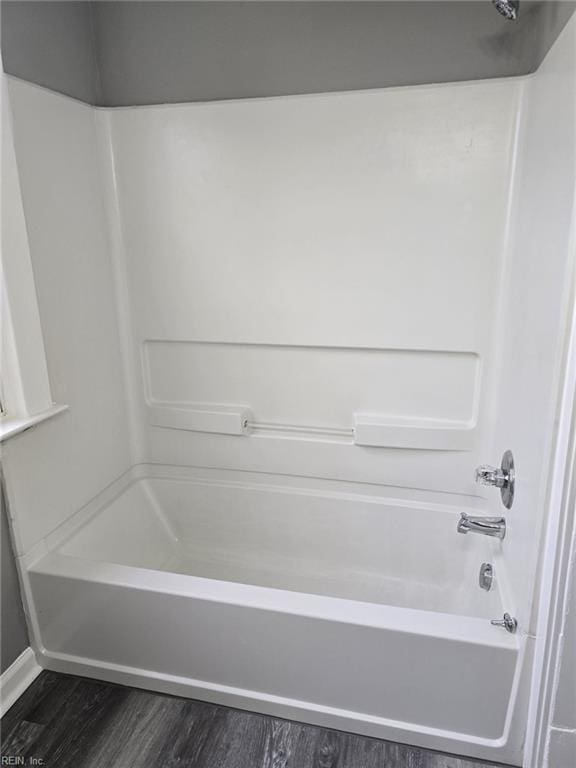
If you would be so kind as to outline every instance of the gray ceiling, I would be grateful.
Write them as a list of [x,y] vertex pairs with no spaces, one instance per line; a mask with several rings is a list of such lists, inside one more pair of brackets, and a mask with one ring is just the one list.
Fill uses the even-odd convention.
[[535,71],[575,8],[575,2],[522,2],[519,21],[510,23],[497,14],[489,0],[400,2],[131,2],[35,2],[23,0],[2,3],[2,47],[5,72],[98,105],[116,106],[238,98],[357,89],[521,75]]

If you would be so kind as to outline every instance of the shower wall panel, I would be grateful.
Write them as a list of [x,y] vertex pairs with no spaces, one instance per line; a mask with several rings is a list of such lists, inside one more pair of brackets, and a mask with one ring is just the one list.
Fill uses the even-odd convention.
[[[505,449],[513,448],[516,460],[518,479],[514,505],[508,516],[508,535],[503,544],[520,618],[525,629],[529,629],[529,614],[543,526],[548,506],[548,482],[556,425],[555,421],[564,351],[568,306],[574,299],[574,241],[576,223],[576,19],[571,19],[535,75],[528,83],[520,136],[518,169],[514,183],[514,202],[503,292],[503,310],[500,320],[499,359],[495,366],[498,373],[498,406],[491,434],[490,454],[496,461]],[[502,510],[497,494],[490,500],[494,512]]]
[[5,442],[1,453],[18,553],[25,552],[64,521],[129,467],[130,463],[114,285],[100,179],[95,111],[89,106],[22,81],[9,80],[9,97],[13,115],[16,157],[52,393],[56,402],[69,405],[69,410]]
[[[222,467],[374,482],[409,488],[478,495],[472,479],[488,405],[486,397],[495,301],[498,291],[521,80],[503,80],[353,93],[123,109],[100,113],[111,134],[132,329],[132,364],[141,432],[140,461]],[[281,428],[232,436],[175,429],[152,424],[149,406],[159,401],[166,407],[188,408],[245,406],[255,419]],[[367,412],[386,428],[400,424],[402,448],[384,436],[381,447],[355,446],[352,426],[356,412]],[[445,444],[445,431],[455,428],[467,430],[466,440]],[[417,429],[440,428],[438,445],[433,437],[419,445]]]

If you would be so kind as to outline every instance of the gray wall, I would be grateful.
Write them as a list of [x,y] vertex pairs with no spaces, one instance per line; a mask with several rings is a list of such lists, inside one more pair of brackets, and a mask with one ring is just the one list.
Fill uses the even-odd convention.
[[1,600],[0,604],[1,612],[0,663],[0,670],[2,674],[29,644],[18,580],[10,539],[4,497],[0,489],[0,514],[1,520],[0,541],[1,551],[0,555],[1,577]]
[[55,2],[22,0],[18,2],[1,2],[1,43],[4,68],[7,73],[90,103],[98,103],[100,90],[94,46],[91,2]]
[[111,106],[251,97],[358,89],[517,75],[534,71],[556,35],[568,9],[561,4],[523,2],[520,20],[513,24],[500,17],[488,0],[477,2],[231,2],[98,2],[94,18],[104,104]]
[[512,23],[502,18],[487,0],[404,2],[32,2],[22,0],[2,3],[2,44],[5,69],[8,73],[98,105],[115,106],[237,98],[358,89],[519,75],[534,72],[574,9],[574,2],[522,2],[519,21]]

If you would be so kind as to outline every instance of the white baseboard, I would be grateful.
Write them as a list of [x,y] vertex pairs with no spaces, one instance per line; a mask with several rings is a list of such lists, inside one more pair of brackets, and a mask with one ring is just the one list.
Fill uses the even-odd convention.
[[29,646],[10,666],[0,677],[0,710],[2,717],[24,692],[39,674],[42,669],[36,660],[34,652]]

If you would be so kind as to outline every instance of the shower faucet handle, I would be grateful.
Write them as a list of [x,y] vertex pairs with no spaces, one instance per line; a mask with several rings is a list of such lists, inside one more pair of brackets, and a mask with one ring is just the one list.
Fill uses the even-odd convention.
[[499,488],[503,488],[507,481],[507,475],[503,472],[501,468],[497,468],[490,465],[481,465],[475,469],[475,479],[477,483],[488,486],[493,486]]
[[483,485],[499,488],[503,504],[507,509],[511,508],[514,499],[515,483],[515,471],[513,455],[511,451],[507,450],[503,455],[501,465],[499,468],[488,465],[482,465],[476,468],[475,473],[475,481]]

